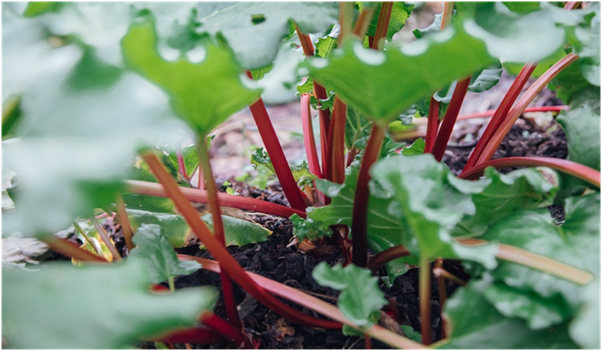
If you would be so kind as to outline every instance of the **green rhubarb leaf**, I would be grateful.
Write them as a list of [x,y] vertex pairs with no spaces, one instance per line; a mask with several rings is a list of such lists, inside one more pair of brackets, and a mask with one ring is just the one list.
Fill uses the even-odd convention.
[[[394,206],[391,198],[381,190],[375,189],[379,186],[375,183],[370,192],[367,223],[368,245],[373,252],[378,253],[392,247],[404,244],[409,241],[414,240],[407,233],[401,220],[401,213],[398,206]],[[323,230],[329,230],[328,226],[340,224],[351,226],[352,222],[353,204],[359,170],[357,162],[347,169],[345,180],[343,184],[338,184],[320,179],[315,180],[317,188],[331,199],[331,203],[326,206],[316,208],[312,207],[308,208],[307,215],[315,224],[320,224]],[[391,283],[399,276],[407,272],[408,268],[406,262],[413,264],[418,264],[418,257],[406,257],[388,262],[385,266]]]
[[142,261],[150,275],[153,283],[159,283],[169,281],[172,286],[173,280],[177,275],[186,275],[191,274],[200,269],[201,265],[194,261],[182,261],[178,259],[176,254],[166,236],[162,233],[162,229],[159,225],[151,224],[144,224],[137,229],[136,233],[133,237],[133,241],[136,246],[129,255],[129,259],[137,259]]
[[581,10],[574,10],[570,11],[561,9],[547,3],[540,3],[540,10],[523,14],[511,12],[501,3],[487,2],[475,3],[474,17],[476,22],[468,22],[465,27],[467,31],[471,35],[484,41],[491,55],[498,57],[504,62],[523,63],[540,61],[554,54],[564,46],[567,36],[566,27],[572,27],[581,23],[587,11]]
[[532,12],[537,11],[540,9],[540,3],[538,2],[503,2],[504,5],[511,11],[517,13],[524,14]]
[[23,14],[24,17],[34,17],[42,15],[47,13],[56,12],[60,10],[66,3],[60,2],[29,2]]
[[293,214],[290,218],[293,225],[293,233],[297,238],[300,242],[306,239],[310,241],[314,241],[324,237],[331,237],[333,233],[331,229],[324,229],[324,226],[320,224],[314,222],[311,218],[305,219],[302,218],[296,214]]
[[[465,217],[454,230],[454,236],[469,237],[477,236],[485,233],[488,227],[519,209],[527,209],[551,205],[558,188],[558,181],[551,183],[547,180],[543,172],[551,172],[532,168],[517,170],[507,174],[500,173],[492,167],[486,169],[484,177],[488,179],[488,185],[480,192],[472,195],[472,200],[476,208],[476,214]],[[556,176],[552,173],[551,177]]]
[[[149,288],[152,281],[141,262],[128,262],[124,264],[93,266],[77,269],[70,264],[56,263],[40,266],[39,270],[31,272],[3,270],[2,319],[3,323],[2,334],[4,347],[32,349],[50,348],[61,349],[114,349],[130,347],[142,337],[159,335],[175,328],[197,325],[199,314],[212,309],[219,296],[214,288],[204,287],[185,289],[169,295],[149,293]],[[90,303],[80,304],[81,298],[88,298]],[[70,321],[63,323],[56,321]]]
[[313,2],[283,3],[239,2],[228,4],[219,10],[200,18],[201,26],[199,31],[222,36],[233,50],[238,62],[246,69],[253,69],[267,66],[275,59],[282,39],[289,34],[289,21],[295,22],[303,33],[317,33],[326,30],[338,20],[338,4],[327,2],[321,3]]
[[[296,182],[300,185],[311,183],[311,181],[315,178],[309,171],[309,167],[306,161],[303,161],[302,163],[295,165],[290,166],[293,176]],[[257,148],[251,157],[251,162],[254,166],[256,170],[257,169],[264,167],[269,170],[272,174],[276,174],[275,173],[274,167],[269,156],[266,151],[262,148]]]
[[172,213],[159,213],[140,210],[127,209],[128,219],[133,230],[136,231],[144,225],[160,225],[161,231],[169,243],[172,248],[179,248],[188,246],[191,240],[191,235],[189,227],[183,217]]
[[469,92],[478,93],[483,92],[488,90],[497,84],[502,74],[502,69],[499,63],[497,65],[484,69],[477,73],[473,74],[468,90]]
[[599,92],[598,95],[598,101],[593,102],[598,106],[594,106],[588,102],[579,104],[578,103],[572,104],[569,110],[563,111],[557,119],[565,131],[569,152],[568,159],[595,169],[600,170],[600,127]]
[[588,91],[596,91],[599,97],[599,88],[592,85],[586,80],[584,79],[581,67],[581,63],[579,60],[572,63],[558,74],[551,82],[548,86],[548,88],[556,92],[556,96],[566,104],[572,104],[574,100],[578,99],[583,92]]
[[[415,5],[413,4],[407,4],[404,2],[394,2],[391,10],[389,27],[387,28],[386,39],[387,41],[391,41],[392,37],[403,28]],[[380,11],[381,11],[382,3],[377,3],[375,11],[367,31],[367,35],[374,37],[376,33]],[[359,2],[359,9],[363,10],[363,3]]]
[[590,12],[587,16],[588,21],[579,25],[574,28],[573,38],[572,43],[579,58],[581,70],[584,76],[588,82],[596,86],[600,86],[600,10],[600,3],[593,3],[584,10]]
[[600,309],[600,280],[598,276],[597,278],[582,290],[582,294],[584,302],[579,309],[576,317],[572,322],[569,328],[569,332],[573,340],[584,348],[593,349],[600,347],[600,333],[595,332],[595,327],[600,328],[600,317],[599,313]]
[[345,134],[345,143],[347,149],[351,149],[360,139],[367,138],[370,132],[371,124],[370,120],[364,116],[355,109],[349,106],[347,109],[346,123]]
[[418,138],[410,145],[404,148],[401,153],[405,156],[411,156],[424,154],[425,144],[424,138]]
[[[313,278],[321,285],[335,289],[341,290],[337,304],[342,313],[348,320],[357,325],[364,328],[368,328],[374,324],[380,317],[380,309],[387,304],[383,293],[378,286],[378,278],[373,276],[370,270],[350,264],[345,267],[338,265],[331,267],[325,262],[321,262],[314,269],[312,273]],[[379,314],[375,321],[374,314]]]
[[451,298],[446,301],[443,313],[452,332],[447,335],[447,339],[433,345],[437,348],[452,349],[472,349],[476,348],[505,349],[572,349],[577,347],[568,335],[566,324],[558,325],[551,328],[534,331],[528,328],[523,321],[517,318],[509,318],[501,314],[488,302],[483,293],[492,282],[486,280],[472,281],[468,286],[458,289]]
[[[73,219],[79,216],[88,216],[94,208],[104,207],[113,202],[123,186],[121,181],[138,148],[156,143],[170,143],[182,137],[181,130],[184,125],[173,119],[166,119],[171,113],[166,97],[160,90],[135,75],[124,71],[110,84],[73,87],[72,83],[75,76],[79,82],[89,82],[89,77],[98,77],[98,69],[104,72],[109,64],[77,66],[86,53],[78,47],[70,46],[63,48],[69,53],[53,71],[40,73],[38,84],[30,87],[21,97],[20,106],[23,116],[14,133],[20,138],[4,145],[3,156],[4,166],[18,174],[20,194],[14,210],[7,214],[3,229],[9,232],[18,231],[25,236],[46,235],[67,228]],[[40,177],[40,169],[44,169],[44,177]],[[12,66],[7,66],[5,61],[5,69],[10,70]],[[119,69],[112,66],[111,71]]]
[[[253,223],[238,218],[222,215],[222,218],[224,226],[226,246],[233,246],[233,245],[241,247],[248,244],[256,243],[266,241],[268,240],[268,236],[272,233],[271,231],[258,224]],[[213,222],[211,213],[201,217],[208,225],[213,230]]]
[[461,258],[479,262],[488,267],[492,268],[496,267],[495,255],[497,248],[492,244],[470,247],[457,243],[451,235],[453,229],[462,219],[464,215],[474,215],[476,211],[475,206],[471,199],[471,195],[482,192],[490,181],[486,179],[471,182],[456,178],[446,166],[436,161],[430,153],[411,157],[401,156],[390,157],[382,160],[375,164],[371,170],[372,177],[387,191],[391,193],[396,205],[400,207],[404,217],[399,218],[404,224],[407,234],[415,237],[417,241],[407,240],[404,244],[413,255],[419,254],[431,258],[439,257],[448,258]]
[[[471,74],[475,71],[488,66],[492,61],[483,42],[468,35],[460,24],[433,35],[404,46],[401,50],[391,47],[383,53],[364,48],[360,42],[351,39],[344,43],[343,48],[333,52],[327,60],[316,58],[310,61],[309,70],[312,77],[316,80],[335,89],[339,97],[350,106],[356,108],[360,113],[373,119],[384,125],[394,119],[417,100],[457,79]],[[403,77],[403,83],[400,83],[399,77]]]
[[202,41],[203,59],[198,63],[193,63],[184,58],[171,62],[164,60],[157,50],[157,34],[155,30],[155,21],[152,16],[147,15],[138,18],[131,26],[127,34],[122,40],[122,48],[125,61],[129,67],[160,87],[170,96],[171,104],[175,112],[193,128],[198,134],[205,135],[233,114],[258,99],[260,95],[260,91],[256,89],[250,89],[243,83],[247,78],[242,77],[240,69],[229,51],[218,46],[210,40]]
[[[301,48],[297,48],[286,41],[280,48],[277,56],[273,63],[273,68],[262,77],[257,83],[259,87],[263,88],[263,92],[261,96],[265,103],[270,104],[281,104],[296,101],[297,85],[302,79],[296,73],[296,66],[305,59]],[[253,76],[256,80],[259,78]]]
[[[587,196],[566,199],[565,220],[561,227],[554,224],[547,210],[522,210],[493,225],[482,238],[518,247],[559,261],[590,272],[599,278],[600,254],[600,194],[596,193]],[[552,302],[557,306],[568,305],[573,314],[580,313],[580,323],[587,325],[587,332],[595,334],[600,327],[599,316],[586,313],[587,309],[599,304],[598,299],[592,298],[591,285],[583,287],[546,273],[505,261],[490,273],[493,278],[522,293],[524,298],[530,298],[535,294],[538,298]],[[504,307],[506,312],[519,316],[520,305]],[[571,334],[575,334],[575,341],[588,342],[583,336],[583,331],[577,333],[573,328]],[[600,286],[594,285],[598,295]],[[557,313],[557,317],[566,315]],[[537,316],[526,316],[530,318],[537,318]],[[587,317],[587,323],[582,319]]]

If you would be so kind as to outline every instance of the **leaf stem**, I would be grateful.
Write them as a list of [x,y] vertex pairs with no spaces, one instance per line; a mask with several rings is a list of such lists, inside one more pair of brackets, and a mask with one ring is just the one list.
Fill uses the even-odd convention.
[[172,276],[171,275],[168,279],[168,283],[169,289],[171,292],[175,292],[175,278]]
[[431,344],[431,336],[430,313],[430,280],[431,276],[430,263],[430,259],[425,255],[421,254],[419,266],[419,285],[420,315],[421,325],[422,343],[427,346]]
[[[245,210],[249,210],[278,216],[288,218],[294,214],[296,214],[303,218],[306,218],[306,212],[296,210],[291,208],[266,201],[236,195],[232,195],[219,192],[218,196],[220,203],[224,206],[233,207]],[[151,196],[162,197],[170,197],[161,184],[135,180],[126,180],[125,182],[128,190],[134,193]],[[189,201],[204,203],[208,203],[208,196],[206,191],[198,189],[178,187],[179,189]]]
[[370,47],[376,50],[381,50],[383,49],[386,36],[390,21],[391,14],[394,2],[382,2],[382,4],[377,25],[375,32],[374,39]]
[[437,278],[437,283],[439,298],[442,329],[442,338],[445,338],[445,329],[444,325],[446,322],[442,315],[442,314],[447,296],[444,277],[436,274],[435,271],[442,270],[443,260],[442,258],[437,258],[435,261],[435,268],[433,269],[433,273]]
[[461,107],[467,92],[468,87],[470,84],[471,77],[469,76],[457,82],[453,95],[442,122],[434,145],[432,149],[432,153],[438,161],[441,161],[459,113]]
[[306,315],[295,310],[284,304],[277,299],[270,295],[262,288],[255,283],[214,236],[209,229],[205,222],[200,219],[196,210],[189,202],[185,195],[181,192],[176,182],[166,170],[156,155],[152,152],[146,152],[142,156],[149,166],[151,170],[164,187],[166,192],[173,201],[181,215],[183,216],[195,234],[216,260],[220,263],[220,267],[224,269],[244,290],[257,300],[284,317],[303,324],[324,328],[335,329],[339,329],[341,324],[334,322],[320,319]]
[[[361,329],[352,323],[341,313],[339,309],[335,306],[299,290],[257,274],[245,272],[247,276],[267,291],[280,297],[296,303],[330,318],[336,321],[368,334],[377,339],[393,347],[399,348],[416,349],[423,349],[424,346],[385,328],[376,325],[367,329]],[[184,260],[191,260],[200,263],[203,269],[209,270],[215,272],[219,272],[220,266],[217,262],[210,260],[192,256],[179,254],[178,258]]]
[[498,129],[484,147],[483,151],[475,164],[478,164],[490,160],[499,146],[514,124],[529,104],[534,100],[538,93],[544,89],[553,78],[572,63],[577,60],[578,56],[571,53],[560,60],[535,81],[516,103],[514,107],[509,112],[500,125]]
[[429,109],[428,116],[427,130],[425,140],[425,148],[424,153],[430,153],[433,147],[437,136],[439,125],[439,117],[440,105],[438,101],[432,95],[430,99]]
[[329,133],[329,137],[330,145],[328,149],[329,152],[328,159],[330,163],[330,173],[328,179],[336,183],[341,184],[344,182],[345,176],[345,135],[347,111],[347,105],[337,97],[335,97],[333,112]]
[[[276,174],[281,184],[284,193],[292,208],[303,211],[306,207],[306,203],[304,199],[304,195],[297,185],[272,124],[262,99],[260,99],[251,105],[250,109],[255,121],[269,156],[272,162]],[[251,72],[247,70],[247,76],[253,80]]]
[[[200,135],[197,139],[197,149],[200,167],[203,171],[204,178],[207,179],[205,183],[207,191],[209,209],[212,215],[213,222],[214,234],[217,240],[224,248],[226,247],[223,223],[217,189],[210,162],[210,158],[205,135]],[[222,271],[220,276],[224,300],[225,305],[229,321],[238,329],[242,329],[242,322],[238,313],[237,306],[234,296],[232,282],[227,272]]]
[[182,151],[181,145],[177,145],[177,148],[176,153],[178,166],[180,174],[188,181],[190,181],[189,180],[186,169]]
[[247,337],[243,333],[241,330],[234,327],[229,323],[218,316],[211,312],[204,312],[200,318],[200,322],[205,325],[215,330],[233,342],[238,346],[244,344],[246,348],[252,349],[253,348]]
[[352,23],[354,7],[354,2],[339,2],[339,18],[340,30],[338,38],[338,45],[340,46],[345,38],[352,32]]
[[442,14],[441,24],[441,28],[440,29],[442,30],[448,26],[451,21],[453,16],[454,2],[449,1],[451,2],[444,2]]
[[82,249],[77,245],[65,239],[60,238],[53,235],[48,236],[38,239],[48,245],[52,250],[60,253],[68,257],[70,257],[83,262],[100,262],[107,263],[107,260],[103,257],[94,254],[88,251]]
[[121,261],[122,257],[121,256],[112,242],[104,229],[97,220],[93,217],[92,216],[91,220],[96,230],[101,238],[116,261]]
[[[443,281],[443,279],[446,279],[452,281],[458,285],[461,286],[466,286],[467,282],[452,274],[441,267],[437,267],[433,269],[433,274],[437,277]],[[441,306],[443,306],[443,303],[441,303]]]
[[119,194],[116,200],[116,204],[118,212],[118,218],[120,222],[122,230],[123,235],[125,240],[128,251],[131,251],[135,246],[132,240],[133,234],[132,228],[128,217],[122,195]]
[[310,111],[310,95],[306,94],[302,94],[300,98],[301,108],[302,125],[304,138],[304,144],[309,166],[310,172],[321,179],[323,178],[318,157],[313,130],[312,119]]
[[380,127],[377,123],[373,123],[368,142],[362,160],[359,172],[353,205],[353,216],[351,232],[353,237],[353,264],[359,267],[366,267],[367,263],[367,218],[369,191],[368,183],[371,177],[369,171],[373,164],[377,161],[384,138],[384,128]]
[[481,155],[486,144],[489,143],[493,135],[497,132],[499,127],[508,113],[535,69],[537,64],[526,64],[513,82],[493,116],[470,156],[463,170],[467,170],[474,166]]
[[371,271],[375,272],[386,263],[392,260],[410,255],[410,253],[404,246],[400,245],[399,246],[395,246],[385,250],[377,254],[370,259],[368,266]]
[[[523,249],[509,245],[503,244],[498,244],[498,252],[496,255],[497,258],[515,263],[538,270],[563,279],[570,281],[579,285],[586,285],[594,279],[594,276],[588,272],[547,257],[539,255]],[[478,239],[459,239],[458,242],[467,245],[482,245],[487,243],[487,241]]]
[[369,26],[371,20],[375,12],[375,8],[371,6],[367,6],[361,11],[352,33],[357,36],[361,38],[365,36]]
[[468,171],[463,173],[458,177],[466,179],[475,179],[482,175],[484,171],[487,167],[492,167],[499,169],[509,167],[518,167],[522,166],[533,167],[548,167],[567,174],[574,176],[591,184],[600,189],[600,172],[596,170],[581,164],[563,159],[548,157],[508,157],[484,162],[472,168]]

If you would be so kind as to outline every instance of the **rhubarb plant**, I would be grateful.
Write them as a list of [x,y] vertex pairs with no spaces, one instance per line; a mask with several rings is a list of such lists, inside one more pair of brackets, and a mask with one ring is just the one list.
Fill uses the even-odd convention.
[[[33,237],[73,263],[3,264],[3,346],[11,348],[122,348],[150,342],[170,348],[184,344],[227,344],[231,348],[259,346],[256,331],[247,330],[234,284],[290,324],[363,336],[366,349],[374,338],[398,348],[595,348],[599,347],[600,241],[600,5],[595,3],[444,3],[431,26],[414,30],[412,41],[397,38],[418,5],[406,3],[51,3],[3,3],[3,32],[3,237]],[[211,135],[225,120],[248,106],[266,149],[258,148],[249,163],[278,180],[288,206],[218,190],[211,162]],[[319,262],[307,282],[342,291],[336,304],[244,269],[227,247],[253,245],[270,240],[271,231],[252,221],[249,211],[292,222],[290,248]],[[492,157],[517,120],[527,108],[555,112],[568,144],[568,159],[545,157]],[[454,171],[442,161],[468,92],[482,94],[510,74],[512,83],[487,122],[462,170]],[[302,130],[307,162],[289,164],[263,101],[286,101],[299,99]],[[416,267],[418,271],[420,337],[395,312],[397,308],[383,293]],[[220,274],[219,291],[210,287],[177,289],[179,277],[194,274],[200,269]],[[432,332],[431,281],[437,279],[443,333]],[[548,86],[566,106],[530,106],[540,91]],[[395,139],[421,120],[426,120],[426,133],[412,141]],[[546,207],[554,204],[563,208],[564,220],[554,220]],[[323,254],[334,251],[341,265],[328,266]],[[225,308],[212,312],[219,294]],[[452,284],[456,290],[449,297],[444,284]]]

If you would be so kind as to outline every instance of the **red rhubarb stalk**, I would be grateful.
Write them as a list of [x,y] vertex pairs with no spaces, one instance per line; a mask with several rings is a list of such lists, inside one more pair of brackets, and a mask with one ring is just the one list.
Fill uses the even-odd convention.
[[178,145],[177,148],[176,153],[178,166],[179,172],[188,182],[189,180],[187,173],[183,156],[182,150],[180,145]]
[[353,238],[353,264],[360,267],[367,267],[367,224],[368,206],[369,190],[368,183],[371,178],[369,172],[371,167],[378,159],[384,138],[384,129],[374,122],[373,124],[369,138],[361,164],[359,172],[353,205],[353,218],[351,231]]
[[301,101],[301,115],[305,149],[308,160],[309,168],[310,172],[321,179],[322,177],[322,173],[320,167],[313,131],[312,119],[310,111],[310,95],[306,94],[302,94],[300,99]]
[[433,147],[437,136],[439,125],[439,103],[432,95],[431,97],[429,107],[428,117],[427,130],[425,140],[425,148],[424,153],[430,153]]
[[470,179],[475,179],[482,175],[486,167],[492,167],[499,169],[509,167],[518,167],[522,166],[533,167],[548,167],[570,175],[574,176],[591,184],[600,189],[600,172],[596,170],[581,164],[563,159],[547,157],[509,157],[489,161],[481,163],[460,175],[461,178]]
[[[260,99],[250,106],[251,111],[268,154],[272,162],[276,174],[280,182],[286,197],[291,207],[301,211],[305,210],[306,206],[304,195],[297,185],[272,124],[262,99]],[[251,72],[247,70],[247,76],[253,80]]]
[[370,48],[376,50],[382,50],[385,40],[390,21],[391,14],[394,2],[383,2],[381,8],[377,25],[374,38],[370,44]]
[[330,146],[329,148],[330,174],[329,180],[339,184],[343,184],[345,177],[345,136],[346,122],[347,106],[337,96],[335,99],[331,124],[331,129],[329,134]]
[[483,150],[494,134],[495,134],[525,85],[529,79],[536,67],[536,64],[527,64],[522,69],[505,95],[499,106],[496,110],[485,131],[478,142],[470,156],[464,169],[469,169],[475,165]]
[[462,104],[466,95],[468,87],[470,84],[471,77],[467,77],[457,82],[453,95],[444,117],[432,150],[432,153],[438,161],[441,161],[444,152],[446,148],[458,115]]
[[251,349],[252,347],[251,343],[245,335],[241,330],[234,327],[232,325],[213,313],[211,312],[204,312],[199,319],[200,322],[205,325],[218,332],[233,342],[238,346],[245,344],[245,347]]
[[[558,112],[566,110],[570,107],[565,105],[561,105],[559,106],[545,106],[529,107],[525,109],[524,113],[533,112]],[[469,114],[459,116],[457,120],[465,120],[469,119],[489,117],[495,114],[496,110],[488,110],[488,111]]]
[[181,215],[184,217],[191,229],[212,255],[220,264],[223,270],[243,288],[248,293],[257,300],[265,305],[275,312],[290,320],[307,325],[323,328],[334,329],[340,329],[340,323],[320,319],[310,316],[304,314],[291,308],[267,293],[264,289],[256,284],[246,273],[211,232],[205,222],[200,219],[197,211],[190,203],[186,197],[180,190],[177,184],[164,167],[161,162],[155,154],[150,151],[142,155],[152,171],[159,181],[164,186],[165,190],[176,206]]
[[[306,219],[306,212],[297,210],[270,202],[242,196],[219,193],[218,197],[221,205],[231,207],[265,213],[287,218],[295,214]],[[160,197],[169,197],[163,186],[160,184],[149,182],[134,180],[125,181],[128,191],[139,194],[144,195]],[[206,191],[198,189],[180,187],[179,189],[189,201],[204,203],[208,203],[208,196]]]
[[578,56],[571,53],[564,57],[551,67],[539,78],[531,86],[522,96],[504,119],[495,133],[486,144],[475,165],[490,160],[495,152],[516,121],[524,111],[529,104],[534,100],[538,93],[544,89],[553,78],[573,62],[577,60]]
[[[205,135],[202,135],[197,138],[197,150],[200,168],[203,172],[204,178],[207,180],[205,185],[207,190],[209,209],[212,215],[213,225],[215,238],[224,248],[226,247],[223,223],[218,195],[218,191],[215,182],[210,161],[210,157],[206,141],[207,139]],[[240,330],[242,329],[242,322],[238,313],[237,306],[234,296],[232,282],[226,271],[222,271],[220,278],[221,279],[222,289],[228,319],[233,326]]]
[[52,250],[60,253],[65,256],[73,258],[79,261],[86,262],[100,262],[107,263],[107,260],[103,257],[99,256],[81,248],[76,244],[65,239],[51,235],[41,238],[40,240],[47,244]]

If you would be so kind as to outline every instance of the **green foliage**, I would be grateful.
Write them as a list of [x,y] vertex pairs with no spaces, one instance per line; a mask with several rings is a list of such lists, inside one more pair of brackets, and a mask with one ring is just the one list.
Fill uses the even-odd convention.
[[157,225],[161,228],[160,232],[167,240],[172,248],[181,248],[189,245],[190,241],[190,230],[188,225],[185,220],[181,216],[171,213],[160,213],[131,209],[127,209],[128,219],[133,230],[136,231],[143,226]]
[[173,289],[173,279],[179,275],[187,275],[193,273],[201,268],[200,264],[194,261],[182,261],[178,259],[176,254],[166,236],[162,233],[162,229],[159,225],[151,224],[144,224],[137,229],[136,233],[133,237],[133,241],[136,246],[130,253],[130,260],[133,259],[141,260],[149,273],[153,283],[159,283],[169,281]]
[[335,23],[338,18],[338,4],[326,2],[322,3],[313,2],[301,3],[263,3],[257,2],[251,3],[242,2],[225,4],[222,8],[201,18],[202,25],[199,30],[215,35],[219,35],[224,38],[232,49],[238,62],[246,69],[253,69],[266,66],[274,60],[277,54],[279,42],[289,33],[289,20],[295,22],[304,33],[317,33],[325,30]]
[[[303,161],[302,163],[295,165],[290,166],[291,171],[294,179],[300,185],[309,185],[313,181],[315,177],[309,172],[309,167],[306,161]],[[274,168],[270,158],[266,151],[262,148],[257,148],[251,157],[251,162],[258,171],[264,167],[269,170],[271,174],[275,174]],[[265,189],[265,186],[261,187]]]
[[[261,242],[268,240],[268,236],[273,232],[257,224],[237,218],[223,215],[222,218],[224,226],[226,246],[230,246],[234,245],[242,247],[243,246],[249,244]],[[212,214],[208,214],[201,217],[208,225],[213,230]]]
[[372,276],[370,270],[350,264],[345,267],[338,265],[331,267],[325,262],[321,262],[314,269],[312,273],[313,278],[321,285],[336,289],[341,291],[337,304],[343,315],[353,323],[363,328],[367,328],[373,325],[380,317],[380,309],[387,304],[383,293],[378,286],[378,278]]
[[42,15],[46,13],[55,12],[59,11],[66,3],[60,2],[29,2],[23,14],[24,17],[34,17]]
[[[3,268],[2,318],[3,322],[2,337],[6,347],[31,349],[54,348],[63,349],[78,348],[117,349],[131,347],[139,338],[160,334],[177,327],[195,325],[201,312],[213,309],[218,296],[214,289],[207,287],[191,288],[168,295],[155,295],[148,292],[152,281],[142,263],[128,262],[124,264],[105,266],[93,266],[77,269],[68,264],[58,263],[43,265],[36,271],[12,271]],[[43,298],[30,294],[43,288]],[[81,304],[82,298],[90,303]]]
[[503,2],[503,3],[507,8],[513,12],[517,13],[524,14],[532,12],[537,11],[540,9],[540,3],[538,2]]
[[425,141],[424,138],[418,138],[410,145],[406,147],[402,150],[402,155],[407,156],[412,156],[424,154],[425,145]]
[[476,247],[467,247],[456,242],[451,235],[452,230],[462,219],[464,215],[474,215],[476,211],[475,206],[471,199],[471,194],[481,193],[488,183],[487,179],[473,182],[455,178],[449,169],[435,160],[431,154],[411,157],[401,156],[387,158],[378,162],[371,170],[372,177],[387,190],[391,193],[396,204],[401,207],[404,215],[401,219],[406,236],[416,238],[417,241],[406,239],[403,243],[412,254],[419,254],[431,258],[439,257],[450,258],[460,258],[477,261],[492,269],[496,264],[494,257],[497,249],[494,245],[484,245]]
[[260,91],[256,89],[249,89],[243,82],[239,68],[232,55],[227,49],[221,48],[210,40],[202,40],[203,59],[198,63],[193,63],[184,58],[171,62],[164,60],[157,50],[157,34],[155,30],[155,21],[152,16],[147,15],[137,19],[131,26],[127,34],[122,40],[122,47],[125,61],[129,67],[162,88],[169,94],[174,111],[194,129],[199,135],[205,135],[231,115],[259,98]]
[[293,234],[297,237],[300,242],[306,239],[310,241],[315,241],[326,236],[327,237],[331,237],[333,233],[331,229],[325,228],[321,225],[314,222],[311,218],[303,219],[299,216],[297,214],[293,214],[290,218],[293,225]]
[[[391,121],[418,99],[449,83],[458,78],[468,75],[481,68],[488,66],[492,61],[483,42],[468,35],[460,25],[440,33],[407,45],[401,50],[390,48],[384,53],[363,48],[362,43],[351,40],[345,42],[343,50],[334,52],[327,60],[317,58],[312,60],[309,69],[311,76],[320,82],[334,88],[341,99],[350,106],[354,107],[361,113],[383,124]],[[398,77],[404,77],[404,81],[401,85]]]
[[[386,40],[391,41],[392,37],[403,28],[415,5],[411,4],[407,4],[404,2],[394,2],[393,7],[391,11],[389,27],[388,27],[386,35]],[[376,29],[378,24],[378,20],[382,5],[381,3],[377,3],[375,7],[376,7],[372,20],[368,28],[367,35],[374,37],[376,33]],[[363,3],[359,3],[360,10],[364,7]]]

